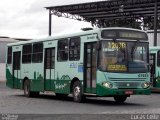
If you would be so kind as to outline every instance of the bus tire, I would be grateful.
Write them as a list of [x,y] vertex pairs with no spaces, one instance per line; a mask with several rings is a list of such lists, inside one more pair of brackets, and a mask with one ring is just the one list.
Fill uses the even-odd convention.
[[24,94],[26,97],[30,97],[31,93],[30,95],[30,84],[29,80],[25,80],[24,83]]
[[127,98],[127,96],[114,96],[114,99],[116,103],[124,103]]
[[27,97],[35,97],[39,95],[39,92],[32,92],[30,89],[30,81],[29,80],[25,80],[24,83],[24,95]]
[[85,96],[82,95],[82,89],[80,81],[77,81],[73,83],[73,89],[72,87],[73,95],[73,99],[75,102],[79,102],[79,103],[84,101],[85,97]]

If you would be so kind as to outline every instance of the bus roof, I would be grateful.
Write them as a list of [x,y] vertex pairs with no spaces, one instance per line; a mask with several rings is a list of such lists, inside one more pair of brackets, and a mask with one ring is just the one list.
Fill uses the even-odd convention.
[[60,39],[72,37],[81,36],[87,35],[94,34],[98,33],[100,31],[110,29],[119,29],[130,30],[134,30],[142,32],[145,32],[143,30],[139,30],[131,28],[117,27],[110,27],[106,28],[96,28],[92,30],[77,32],[79,33],[75,33],[63,35],[53,36],[45,38],[39,39],[35,39],[27,41],[22,41],[14,43],[10,43],[6,45],[9,46],[13,46],[25,44],[33,43],[38,42],[42,42],[47,41]]

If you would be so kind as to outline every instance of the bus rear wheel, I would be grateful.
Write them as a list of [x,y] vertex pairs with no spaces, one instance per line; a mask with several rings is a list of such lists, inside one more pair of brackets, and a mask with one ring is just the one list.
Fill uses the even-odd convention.
[[127,96],[114,96],[114,99],[116,103],[124,103],[127,98]]
[[81,83],[79,81],[75,81],[77,82],[74,82],[72,90],[73,92],[73,100],[76,102],[83,102],[85,98],[86,97],[82,95],[82,90]]
[[30,84],[29,80],[25,80],[24,83],[24,95],[27,97],[35,97],[39,95],[39,92],[32,92],[30,89]]

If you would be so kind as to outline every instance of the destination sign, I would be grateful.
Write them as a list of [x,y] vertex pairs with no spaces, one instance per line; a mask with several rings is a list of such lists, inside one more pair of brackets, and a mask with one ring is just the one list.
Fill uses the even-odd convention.
[[107,39],[120,39],[135,40],[146,40],[147,42],[148,38],[148,37],[146,33],[142,31],[131,30],[127,30],[121,29],[123,30],[119,29],[114,29],[116,30],[103,30],[101,34],[102,38]]
[[128,32],[124,31],[121,31],[123,32],[119,32],[119,37],[126,38],[141,38],[141,39],[145,38],[145,33],[137,32],[132,32],[126,31]]
[[127,67],[124,65],[108,65],[108,71],[127,71]]

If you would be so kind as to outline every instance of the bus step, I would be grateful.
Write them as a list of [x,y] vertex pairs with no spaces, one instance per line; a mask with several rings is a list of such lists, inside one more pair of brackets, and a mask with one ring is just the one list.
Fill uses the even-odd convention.
[[94,96],[94,97],[98,95],[91,93],[82,93],[86,96]]

